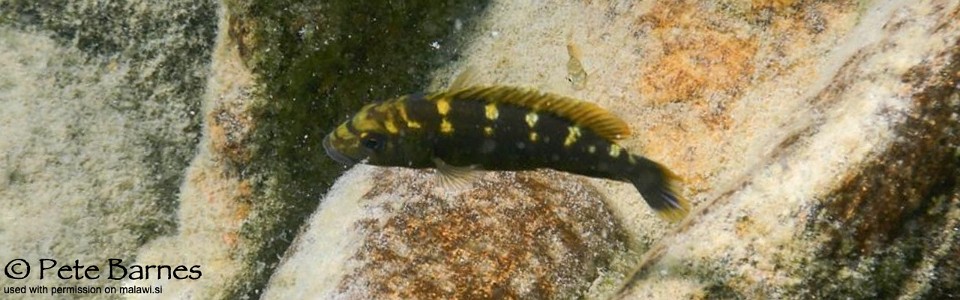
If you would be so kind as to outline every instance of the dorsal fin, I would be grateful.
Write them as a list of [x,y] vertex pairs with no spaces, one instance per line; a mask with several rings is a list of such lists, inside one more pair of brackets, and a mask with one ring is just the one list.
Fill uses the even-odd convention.
[[476,86],[449,92],[444,96],[454,100],[465,99],[474,99],[507,104],[528,108],[537,111],[548,112],[570,120],[575,124],[591,130],[602,137],[612,140],[618,140],[624,138],[630,134],[629,126],[622,120],[596,104],[554,94],[537,91],[537,90],[505,86]]
[[476,82],[477,73],[477,69],[473,66],[469,66],[459,73],[454,79],[448,87],[448,91],[453,92],[459,91],[464,89]]

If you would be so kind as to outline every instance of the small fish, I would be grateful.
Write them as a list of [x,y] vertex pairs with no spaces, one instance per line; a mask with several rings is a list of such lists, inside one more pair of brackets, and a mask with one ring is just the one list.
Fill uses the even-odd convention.
[[632,154],[615,142],[630,134],[627,124],[607,111],[591,103],[533,90],[506,86],[475,86],[428,94],[413,94],[365,106],[357,113],[324,138],[323,145],[329,157],[348,165],[363,163],[381,166],[397,166],[413,168],[436,168],[440,177],[452,182],[468,181],[479,170],[528,170],[547,168],[571,173],[632,183],[651,207],[664,218],[673,221],[681,220],[689,210],[689,203],[678,194],[675,185],[678,178],[665,167],[643,156]]
[[582,90],[587,86],[588,75],[581,62],[582,55],[579,49],[572,41],[568,41],[567,47],[569,59],[567,63],[568,81],[570,81],[575,90]]

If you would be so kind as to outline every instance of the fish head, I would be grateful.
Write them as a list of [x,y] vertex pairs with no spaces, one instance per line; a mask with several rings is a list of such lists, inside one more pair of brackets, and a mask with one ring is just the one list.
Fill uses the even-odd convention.
[[387,102],[381,102],[367,105],[349,119],[341,124],[324,138],[323,146],[328,156],[337,161],[348,166],[358,163],[365,163],[375,165],[402,165],[402,153],[398,153],[398,145],[402,143],[402,137],[398,133],[395,124],[394,111],[395,103]]

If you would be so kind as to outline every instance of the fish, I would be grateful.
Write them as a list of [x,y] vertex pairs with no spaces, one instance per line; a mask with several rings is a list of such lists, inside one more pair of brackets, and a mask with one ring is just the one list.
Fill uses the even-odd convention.
[[582,55],[579,49],[572,41],[568,41],[567,48],[569,58],[567,64],[568,80],[573,86],[574,90],[583,90],[587,85],[588,75],[583,66],[581,59]]
[[684,218],[690,209],[690,203],[678,193],[679,177],[662,165],[641,155],[634,154],[616,142],[629,136],[631,130],[624,121],[593,103],[527,88],[500,85],[454,88],[429,94],[415,93],[366,105],[355,114],[326,135],[322,142],[326,155],[347,166],[359,163],[389,167],[403,167],[419,169],[435,168],[442,182],[468,182],[481,171],[520,171],[546,168],[590,177],[631,183],[654,211],[666,220],[675,222]]

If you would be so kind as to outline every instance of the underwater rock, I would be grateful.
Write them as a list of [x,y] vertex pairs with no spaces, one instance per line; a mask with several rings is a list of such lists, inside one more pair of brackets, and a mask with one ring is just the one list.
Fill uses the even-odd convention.
[[455,193],[446,192],[429,172],[362,166],[349,171],[328,195],[305,231],[294,244],[292,252],[272,279],[266,298],[285,298],[310,295],[327,297],[366,298],[398,297],[403,298],[553,298],[578,294],[588,289],[594,279],[607,272],[613,259],[624,254],[627,242],[619,224],[608,211],[597,191],[577,180],[554,172],[491,172],[469,189]]
[[[778,132],[763,133],[757,126],[751,136],[777,136],[746,155],[756,155],[750,168],[725,185],[711,190],[698,215],[650,250],[618,295],[622,298],[821,298],[840,297],[863,298],[948,298],[957,296],[958,265],[954,262],[960,250],[957,231],[960,213],[958,178],[958,126],[960,68],[959,32],[954,20],[960,13],[958,4],[934,1],[907,5],[879,0],[859,9],[856,24],[839,32],[824,55],[793,62],[814,67],[815,81],[799,86],[773,77],[778,89],[797,89],[790,98],[774,97],[779,104],[798,108],[768,126]],[[793,5],[783,14],[811,13],[821,9],[819,4]],[[747,100],[752,92],[777,96],[761,84],[742,88]],[[733,114],[734,124],[750,124]],[[838,21],[826,17],[826,24]]]
[[[237,1],[209,2],[51,2],[9,1],[0,3],[0,147],[0,245],[0,257],[93,261],[115,257],[143,265],[200,265],[204,276],[198,280],[129,280],[123,285],[163,285],[161,297],[234,298],[373,297],[432,298],[463,297],[586,298],[948,298],[960,295],[960,178],[960,121],[960,4],[949,1],[850,1],[492,2],[474,6],[435,1],[362,4],[349,1],[313,5],[300,1]],[[527,86],[596,103],[628,122],[634,133],[622,145],[664,164],[685,179],[682,191],[696,207],[685,222],[671,226],[652,213],[631,185],[549,171],[489,172],[471,188],[450,195],[435,186],[431,171],[359,166],[346,172],[324,155],[319,139],[364,103],[442,86],[467,66],[476,70],[479,83]],[[114,281],[90,281],[92,285],[114,285]]]
[[[157,237],[176,231],[176,215],[185,168],[195,153],[200,133],[200,108],[215,31],[215,4],[211,1],[168,1],[144,5],[123,5],[101,1],[3,1],[0,5],[0,206],[0,255],[5,259],[20,258],[33,265],[32,274],[22,281],[0,276],[0,285],[58,285],[62,282],[39,278],[39,259],[55,259],[59,266],[76,263],[106,267],[108,259],[121,259],[126,265],[134,262],[140,247]],[[107,286],[117,284],[112,280],[83,280],[83,286]]]
[[[344,169],[324,156],[320,142],[326,132],[345,117],[345,112],[354,110],[367,101],[389,97],[403,91],[420,89],[428,70],[455,53],[458,38],[454,35],[453,19],[483,8],[470,4],[450,4],[444,1],[405,4],[349,1],[317,3],[298,1],[223,1],[204,109],[204,134],[200,150],[188,169],[179,211],[180,227],[177,234],[157,239],[142,249],[138,263],[191,262],[204,266],[204,279],[195,281],[169,280],[154,282],[172,293],[185,296],[231,299],[259,297],[280,261],[309,215],[315,211],[323,194]],[[450,47],[440,51],[431,51],[431,41]]]
[[[630,123],[637,135],[624,141],[627,147],[639,149],[686,178],[686,190],[699,208],[686,222],[669,231],[645,210],[628,186],[596,180],[585,181],[597,187],[606,208],[626,234],[626,251],[613,252],[604,274],[584,274],[576,280],[594,283],[549,296],[563,298],[582,296],[623,299],[696,297],[795,298],[844,296],[857,297],[948,297],[956,294],[958,201],[957,190],[957,51],[956,4],[936,1],[907,5],[895,2],[761,2],[718,5],[704,0],[665,3],[635,4],[592,3],[560,5],[494,2],[478,27],[479,34],[467,46],[461,62],[437,73],[440,82],[466,65],[478,70],[478,77],[496,83],[525,84],[599,103]],[[386,231],[385,220],[447,216],[394,208],[375,223],[342,227],[345,219],[356,224],[372,208],[354,203],[353,210],[322,206],[305,235],[272,282],[270,296],[313,294],[357,295],[358,291],[421,297],[461,295],[449,279],[438,275],[423,283],[424,274],[443,274],[459,263],[436,264],[473,249],[466,246],[420,252],[394,240],[400,230]],[[381,184],[376,175],[351,175],[338,182],[326,203],[352,203]],[[569,85],[566,46],[572,41],[581,47],[583,65],[592,78],[582,90]],[[401,202],[430,200],[429,192],[401,189],[391,198]],[[317,246],[328,235],[337,235],[347,254]],[[388,271],[363,271],[373,256],[386,262]],[[314,264],[347,266],[335,271],[306,272],[303,268]],[[430,262],[424,270],[397,268],[395,262]],[[337,225],[330,225],[327,209],[351,212],[355,218],[339,215]],[[387,171],[413,183],[422,174],[416,171]],[[307,278],[325,278],[338,283],[311,289]],[[499,281],[505,286],[517,279],[507,276]],[[459,207],[483,202],[471,198]],[[366,247],[368,238],[384,244]],[[548,174],[535,172],[525,175],[534,178]],[[531,24],[528,15],[542,16]],[[372,290],[357,289],[357,282]],[[518,184],[507,180],[496,185]]]

